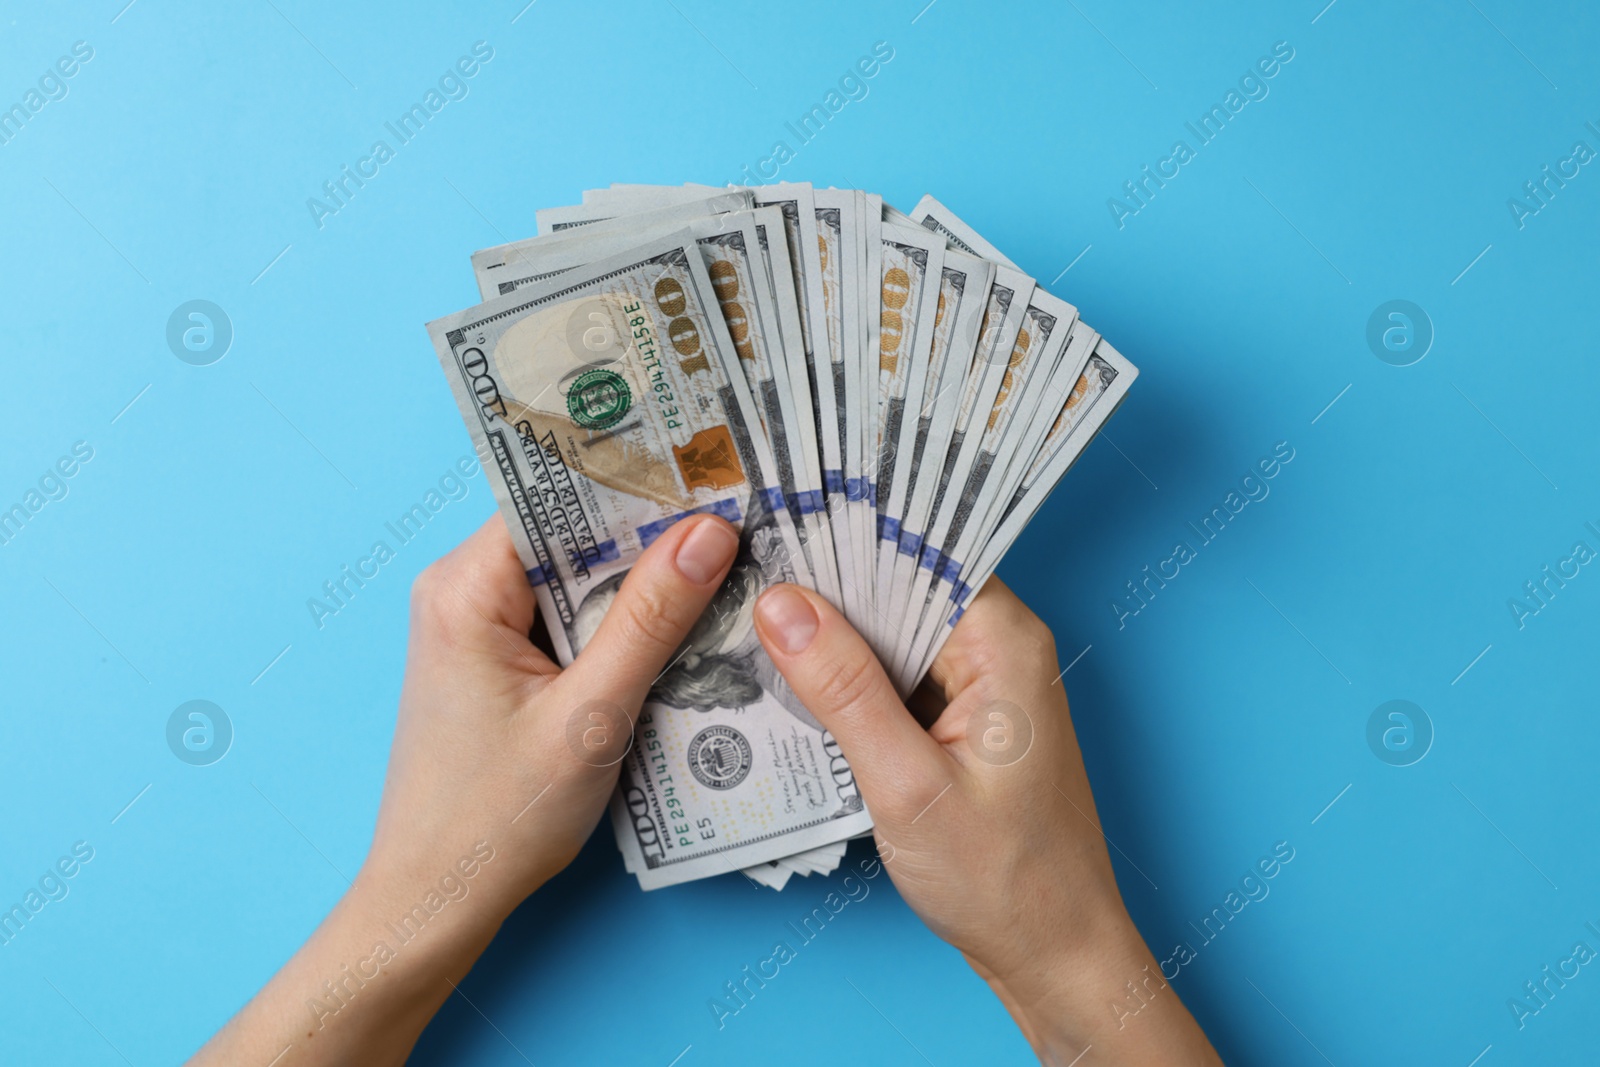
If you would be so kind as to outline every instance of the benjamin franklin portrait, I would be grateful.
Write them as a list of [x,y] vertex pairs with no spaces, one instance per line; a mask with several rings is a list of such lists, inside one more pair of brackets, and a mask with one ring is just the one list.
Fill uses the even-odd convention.
[[[794,568],[773,514],[761,494],[751,494],[741,535],[739,552],[724,584],[653,688],[650,698],[677,708],[706,712],[716,708],[739,709],[758,702],[766,692],[798,719],[819,732],[823,729],[797,698],[766,655],[755,632],[753,618],[754,601],[767,586],[794,578]],[[574,648],[581,648],[597,628],[627,574],[624,570],[608,577],[590,589],[577,611],[569,633]]]

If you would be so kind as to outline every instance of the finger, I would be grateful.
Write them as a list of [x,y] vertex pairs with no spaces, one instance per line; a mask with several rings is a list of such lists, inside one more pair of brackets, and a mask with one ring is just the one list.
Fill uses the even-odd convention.
[[939,789],[950,781],[950,761],[913,718],[896,693],[881,664],[861,636],[821,596],[790,584],[770,588],[757,602],[755,614],[758,634],[771,659],[804,705],[838,740],[870,807],[876,811],[904,798],[914,802],[931,782]]
[[[998,579],[992,577],[975,597],[936,660],[930,675],[943,689],[949,704],[929,730],[939,743],[968,742],[956,747],[964,762],[967,751],[976,754],[980,763],[1008,767],[1016,754],[1025,753],[1035,734],[1054,736],[1066,711],[1053,635],[1046,624]],[[1008,739],[1023,747],[1014,752],[1006,745],[995,748],[996,738]]]
[[997,577],[991,577],[970,603],[928,672],[950,701],[979,682],[1012,690],[1032,689],[1053,680],[1056,657],[1053,635],[1046,624]]
[[537,671],[555,670],[549,659],[531,645],[528,637],[536,612],[536,599],[502,518],[495,514],[453,550],[424,569],[414,581],[412,591],[413,630],[428,639],[427,647],[485,647],[497,653],[513,652]]
[[667,666],[719,588],[735,558],[739,536],[732,526],[717,516],[700,515],[675,523],[636,560],[597,630],[563,678],[563,687],[572,687],[586,699],[605,700],[635,715],[653,683]]

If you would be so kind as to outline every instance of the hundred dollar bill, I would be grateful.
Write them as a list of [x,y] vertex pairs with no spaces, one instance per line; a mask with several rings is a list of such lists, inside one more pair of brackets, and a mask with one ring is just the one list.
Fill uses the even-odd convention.
[[[930,571],[919,573],[912,593],[913,613],[918,589],[928,584],[930,599],[947,583],[960,584],[956,576],[986,534],[985,513],[1021,472],[1008,476],[1006,467],[1034,454],[1043,430],[1034,431],[1032,418],[1042,386],[1057,369],[1066,372],[1068,382],[1074,381],[1088,357],[1087,343],[1072,347],[1072,367],[1059,368],[1057,354],[1063,353],[1076,320],[1076,308],[1036,288],[1021,334],[978,452],[945,529],[937,517],[929,535],[942,538]],[[1000,264],[1010,265],[1012,261],[935,198],[925,195],[911,215],[914,220],[956,245]],[[926,600],[919,631],[937,623],[926,616]],[[929,561],[926,547],[923,562]]]
[[772,889],[781,891],[797,870],[786,861],[776,860],[768,863],[756,865],[742,869],[741,873],[754,882]]
[[[811,464],[808,485],[816,489],[815,494],[801,492],[798,504],[803,516],[798,519],[818,591],[842,611],[842,584],[823,487],[829,483],[820,443],[837,438],[831,376],[818,377],[818,345],[822,346],[821,368],[829,375],[827,311],[822,278],[822,251],[812,187],[809,183],[780,183],[745,188],[758,206],[779,211],[783,216],[792,284],[784,284],[778,245],[773,244],[772,271],[774,290],[778,298],[789,371],[795,398],[803,449]],[[660,204],[673,204],[715,192],[714,187],[690,185],[682,187],[617,184],[608,189],[584,191],[583,203],[622,213]],[[798,319],[798,344],[790,318],[790,302]],[[765,866],[770,870],[782,867],[786,859]],[[835,464],[832,482],[841,479]]]
[[[689,217],[722,211],[747,209],[753,206],[753,199],[743,191],[722,189],[696,192],[676,197],[653,199],[626,213],[656,218]],[[589,227],[614,219],[613,229],[625,229],[630,223],[618,217],[623,213],[587,203],[538,209],[535,214],[539,235],[548,236],[581,227]]]
[[[767,210],[781,214],[784,235],[774,242],[771,263],[772,282],[779,306],[788,365],[798,413],[801,444],[811,465],[807,482],[816,492],[802,495],[799,509],[818,589],[835,607],[843,605],[831,530],[827,526],[816,408],[815,353],[811,341],[810,294],[816,292],[820,301],[820,252],[816,236],[815,208],[810,183],[783,183],[747,188],[758,206],[758,217]],[[828,873],[837,867],[844,854],[845,842],[838,842],[743,871],[757,881],[781,889],[790,874]]]
[[882,546],[899,542],[899,512],[889,510],[902,504],[904,493],[896,489],[896,481],[909,473],[898,458],[907,426],[914,424],[929,375],[929,360],[940,309],[940,288],[945,256],[945,241],[923,230],[882,223],[879,279],[879,324],[874,343],[875,357],[871,382],[872,413],[867,417],[869,476],[874,486],[872,549],[866,561],[875,571],[872,586],[883,594],[875,601],[883,613],[870,637],[882,659],[891,660],[890,649],[911,636],[891,609],[887,587],[882,581]]
[[1100,335],[1079,318],[1070,324],[1064,350],[1043,382],[1034,389],[1037,399],[1025,423],[1014,424],[1006,447],[1015,447],[992,468],[986,487],[988,506],[982,518],[982,531],[972,543],[979,547],[986,544],[993,527],[1003,515],[1004,508],[1058,421],[1063,403],[1082,378],[1096,347],[1101,341]]
[[697,219],[751,208],[754,200],[747,194],[734,191],[664,206],[623,219],[598,219],[580,229],[566,224],[545,236],[496,246],[475,252],[470,259],[484,300],[508,291],[511,282],[526,284],[579,265],[612,249],[624,248],[672,232]]
[[882,196],[856,191],[854,195],[859,230],[858,259],[860,264],[859,283],[851,294],[858,305],[857,318],[859,373],[852,418],[855,453],[854,473],[860,489],[850,508],[866,627],[862,634],[881,647],[887,619],[878,609],[875,578],[876,542],[875,468],[874,459],[878,415],[874,385],[877,374],[879,336],[881,329],[880,279],[883,252],[882,235]]
[[[818,340],[829,337],[818,225],[812,188],[809,183],[780,183],[734,190],[751,196],[758,207],[772,207],[781,212],[784,222],[791,284],[782,284],[781,269],[772,269],[773,288],[779,303],[788,369],[794,396],[802,448],[808,459],[810,475],[793,509],[813,517],[798,521],[821,594],[842,610],[841,575],[828,525],[829,513],[825,486],[837,479],[838,463],[830,467],[819,445],[837,436],[830,379],[817,377]],[[583,204],[601,214],[617,214],[624,223],[632,212],[655,211],[719,193],[718,188],[704,185],[666,186],[617,183],[606,189],[585,190]],[[794,300],[799,332],[797,344],[793,326],[788,324],[786,303]],[[552,219],[566,224],[586,217],[570,207],[565,215]],[[822,340],[824,370],[830,367],[826,341]]]
[[828,874],[837,869],[845,853],[847,842],[833,844],[745,869],[741,872],[754,881],[780,891],[792,875]]
[[821,463],[817,450],[816,419],[799,300],[795,290],[789,215],[779,206],[762,206],[751,213],[766,269],[765,292],[777,326],[773,356],[774,372],[770,388],[777,394],[773,400],[784,409],[795,469],[788,500],[817,589],[834,604],[839,603],[839,585],[831,533],[826,524]]
[[723,187],[694,183],[675,185],[628,183],[612,183],[608,188],[584,190],[581,201],[585,204],[602,204],[612,207],[621,207],[628,211],[635,211],[715,194],[734,186]]
[[1015,270],[1021,270],[1010,259],[931,195],[925,195],[916,206],[910,216],[915,222],[943,235],[954,246],[967,253]]
[[[813,190],[818,239],[822,298],[818,305],[820,322],[818,355],[828,354],[826,369],[818,363],[816,376],[827,513],[832,532],[841,585],[841,608],[856,628],[865,630],[862,572],[846,508],[852,487],[847,484],[847,409],[860,387],[859,347],[856,326],[860,311],[858,299],[851,295],[859,291],[859,262],[855,254],[858,230],[854,198],[847,190]],[[859,496],[859,481],[852,489]]]
[[[1099,335],[1079,320],[1071,322],[1064,348],[1050,371],[1027,386],[1036,399],[1030,411],[1018,417],[996,450],[999,459],[988,463],[988,472],[974,488],[977,477],[969,478],[968,495],[977,498],[961,532],[951,531],[955,546],[946,545],[923,603],[910,654],[898,678],[912,679],[917,664],[948,617],[952,601],[963,601],[970,591],[975,561],[989,541],[1014,492],[1060,418],[1063,406],[1084,371]],[[989,451],[986,445],[973,471],[976,476],[982,468]]]
[[[907,606],[893,596],[897,587],[908,588],[911,570],[921,551],[925,521],[931,509],[936,478],[923,476],[925,455],[944,457],[955,421],[964,375],[972,362],[995,269],[989,262],[946,248],[940,280],[926,376],[919,390],[919,406],[913,406],[909,389],[907,411],[900,427],[900,438],[887,490],[880,487],[879,502],[888,501],[883,510],[884,536],[878,544],[878,584],[893,612]],[[925,465],[936,473],[938,463]],[[896,579],[899,564],[905,565]]]
[[822,535],[820,548],[827,571],[819,576],[821,592],[836,606],[842,606],[841,582],[831,534],[827,527],[824,463],[819,447],[822,431],[817,373],[817,339],[826,333],[818,328],[823,320],[821,258],[813,193],[810,183],[784,183],[748,189],[759,208],[777,210],[782,216],[788,256],[784,261],[789,272],[787,283],[777,255],[773,256],[773,283],[780,305],[780,318],[787,324],[784,331],[786,356],[797,403],[803,397],[802,445],[811,463],[809,485],[817,491],[802,498],[800,509],[813,517]]
[[1097,339],[1086,369],[1081,373],[1053,423],[1041,450],[1032,458],[1010,497],[999,507],[1000,517],[988,540],[978,554],[958,595],[945,601],[942,623],[924,639],[918,651],[918,676],[927,671],[972,597],[995,571],[1002,557],[1042,506],[1047,497],[1119,407],[1139,371],[1107,342]]
[[[783,345],[777,299],[773,291],[767,257],[773,252],[786,257],[786,246],[773,249],[763,230],[780,222],[775,212],[732,211],[686,219],[702,253],[741,367],[758,405],[762,430],[773,453],[776,472],[801,545],[802,578],[808,586],[818,586],[815,554],[832,547],[814,510],[802,510],[801,501],[820,497],[820,488],[802,432],[809,423],[810,411],[797,411],[798,393],[793,389]],[[509,245],[493,251],[516,266],[508,272],[534,271],[528,279],[499,275],[498,290],[506,293],[536,278],[548,278],[570,267],[625,248],[667,226],[680,227],[684,222],[640,224],[637,220],[660,216],[661,212],[604,220],[604,209],[586,205],[564,210],[561,225],[570,227],[555,234]],[[479,283],[495,269],[496,256],[485,256]],[[699,207],[718,206],[720,198],[693,203]]]
[[742,193],[727,194],[674,204],[621,218],[579,204],[558,209],[565,214],[555,230],[542,235],[480,250],[471,256],[475,277],[486,300],[641,244],[708,221],[713,224],[707,232],[713,232],[734,214],[751,210],[752,198]]
[[673,523],[691,514],[714,511],[741,527],[741,547],[727,582],[645,702],[611,809],[619,847],[647,890],[747,866],[845,839],[872,825],[839,747],[789,690],[761,648],[752,624],[753,600],[772,582],[794,580],[798,545],[744,376],[701,253],[687,231],[559,275],[429,324],[429,332],[490,479],[563,664],[570,662],[592,636],[637,555]]
[[890,204],[884,203],[882,216],[883,222],[911,228],[921,225],[909,216]]
[[735,352],[757,402],[763,428],[774,454],[776,471],[791,518],[801,535],[807,587],[816,586],[810,546],[811,535],[820,529],[814,515],[800,511],[800,500],[820,489],[809,484],[810,470],[800,433],[801,427],[781,336],[776,298],[771,286],[767,258],[772,244],[762,231],[778,221],[771,213],[762,225],[751,212],[728,217],[731,224],[725,232],[696,237],[706,259],[711,282],[731,336]]
[[[837,446],[843,437],[835,372],[843,366],[840,344],[843,321],[839,294],[846,285],[838,250],[842,245],[845,219],[838,210],[818,207],[810,183],[779,183],[742,188],[758,206],[776,206],[784,215],[801,335],[800,347],[788,349],[795,396],[808,396],[813,422],[807,435],[807,449],[819,478],[817,497],[803,497],[804,509],[818,512],[817,523],[831,537],[823,552],[828,572],[819,575],[819,591],[843,611],[843,590],[857,579],[840,563],[829,525],[834,513],[843,514],[846,496],[842,459]],[[706,185],[665,186],[616,183],[606,189],[585,190],[584,203],[612,212],[628,212],[697,200],[720,191]],[[838,204],[839,191],[828,191],[829,204]]]
[[995,467],[1026,445],[1014,432],[1026,428],[1040,394],[1040,387],[1058,363],[1077,313],[1073,306],[1036,287],[1031,292],[1015,342],[1002,368],[985,368],[986,376],[999,375],[999,384],[991,395],[982,423],[974,421],[935,510],[916,581],[912,588],[909,618],[918,618],[917,629],[937,624],[936,598],[946,584],[956,581],[969,552],[973,550],[990,498],[987,483]]
[[[897,561],[893,602],[905,610],[908,618],[920,619],[954,509],[955,497],[965,482],[981,442],[982,431],[1015,351],[1035,281],[1019,271],[997,266],[976,348],[962,381],[960,400],[948,436],[949,443],[942,457],[930,452],[924,456],[930,501],[926,517],[917,517],[924,541],[915,560]],[[911,649],[907,643],[894,667],[903,667]]]
[[[1008,465],[1018,456],[1031,455],[1041,441],[1027,437],[1045,384],[1061,360],[1077,316],[1076,308],[1037,287],[1031,296],[1017,341],[981,434],[972,465],[956,498],[941,551],[947,558],[962,559],[971,551],[995,491],[1003,482]],[[1074,381],[1082,363],[1070,372]],[[1088,359],[1088,351],[1084,347],[1081,358]]]

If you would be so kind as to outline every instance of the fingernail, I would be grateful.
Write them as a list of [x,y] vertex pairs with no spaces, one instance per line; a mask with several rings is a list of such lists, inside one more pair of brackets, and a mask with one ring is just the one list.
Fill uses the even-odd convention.
[[738,544],[737,537],[729,527],[721,523],[702,520],[691,530],[678,549],[674,562],[682,575],[694,584],[706,584],[716,577],[733,557]]
[[775,641],[784,652],[791,655],[803,652],[809,645],[818,631],[820,620],[810,601],[792,587],[778,586],[766,592],[758,599],[755,610],[761,626]]

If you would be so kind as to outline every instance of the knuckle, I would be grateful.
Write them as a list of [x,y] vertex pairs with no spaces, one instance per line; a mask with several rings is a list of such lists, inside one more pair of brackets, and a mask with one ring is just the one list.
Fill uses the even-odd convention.
[[882,684],[882,676],[877,664],[870,656],[858,654],[838,665],[823,681],[819,695],[824,704],[838,712],[848,713],[862,709],[877,696]]
[[1015,637],[1009,637],[1004,630],[993,626],[979,625],[972,628],[966,636],[964,648],[973,665],[981,671],[991,668],[998,662],[1003,662],[1012,652],[1015,642]]
[[683,635],[682,609],[669,596],[658,590],[641,589],[627,599],[623,614],[627,635],[635,643],[658,649],[665,648],[669,650],[677,646]]
[[429,568],[418,575],[412,584],[411,615],[413,628],[444,647],[455,647],[463,641],[466,630],[459,599],[443,577]]
[[1043,620],[1015,597],[995,598],[975,603],[964,622],[970,618],[972,625],[967,636],[970,650],[976,660],[986,666],[1017,663],[1019,659],[1040,658],[1049,663],[1055,657],[1055,640],[1053,632]]
[[1038,616],[1031,611],[1025,610],[1025,617],[1022,628],[1030,642],[1053,658],[1056,646],[1055,636],[1051,628]]
[[451,612],[452,597],[449,580],[445,572],[445,559],[441,558],[424,568],[413,581],[411,589],[411,599],[413,610],[425,617],[436,619]]
[[413,580],[411,588],[411,594],[413,602],[431,599],[437,595],[437,588],[442,582],[440,575],[440,569],[443,562],[442,558],[429,564],[418,573]]

